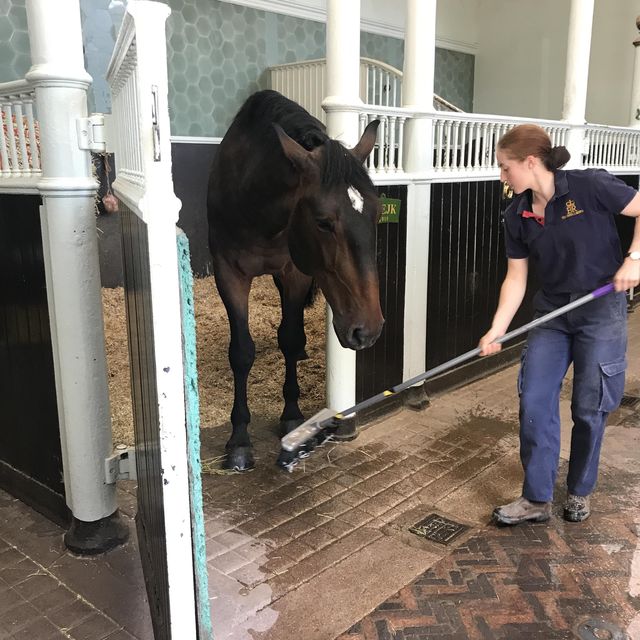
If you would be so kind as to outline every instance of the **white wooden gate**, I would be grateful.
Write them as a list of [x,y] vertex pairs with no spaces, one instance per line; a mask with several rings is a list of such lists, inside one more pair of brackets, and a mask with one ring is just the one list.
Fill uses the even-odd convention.
[[113,189],[118,199],[122,226],[124,272],[136,445],[138,488],[137,529],[156,640],[206,640],[212,636],[209,618],[204,551],[204,544],[191,545],[194,538],[203,543],[197,524],[192,525],[193,501],[201,513],[200,502],[190,500],[179,270],[176,242],[176,226],[180,204],[174,193],[171,171],[170,127],[168,114],[165,22],[171,10],[164,4],[142,0],[130,1],[120,30],[107,74],[112,96],[112,114],[107,127],[107,148],[115,153],[116,173]]

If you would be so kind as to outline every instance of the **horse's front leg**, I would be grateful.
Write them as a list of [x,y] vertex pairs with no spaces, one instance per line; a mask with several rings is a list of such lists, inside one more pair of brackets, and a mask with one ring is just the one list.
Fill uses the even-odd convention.
[[247,379],[255,358],[255,344],[250,334],[248,322],[248,298],[252,280],[237,273],[226,264],[215,264],[214,271],[217,287],[227,312],[230,328],[229,360],[234,378],[234,401],[231,414],[232,434],[226,445],[226,457],[223,463],[223,468],[241,471],[252,469],[255,465],[248,429],[251,417],[247,401]]
[[282,319],[278,331],[278,343],[285,360],[285,377],[283,388],[284,408],[280,419],[281,432],[283,436],[298,426],[305,420],[298,404],[300,390],[297,377],[297,361],[308,358],[305,351],[306,339],[304,328],[304,305],[312,284],[312,279],[291,266],[283,273],[273,277],[280,293],[282,309]]

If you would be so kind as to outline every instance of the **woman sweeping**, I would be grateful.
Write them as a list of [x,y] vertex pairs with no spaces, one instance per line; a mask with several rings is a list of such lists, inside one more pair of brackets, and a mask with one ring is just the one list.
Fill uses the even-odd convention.
[[[590,514],[590,497],[596,485],[601,445],[608,414],[618,406],[623,394],[626,363],[627,327],[625,290],[640,283],[640,193],[604,170],[560,170],[571,157],[565,147],[552,147],[547,132],[535,125],[521,125],[512,129],[498,141],[497,154],[502,179],[518,194],[505,212],[505,240],[508,268],[491,328],[480,340],[481,355],[493,354],[502,347],[492,341],[504,335],[524,297],[530,260],[533,264],[542,287],[533,298],[536,318],[612,281],[616,292],[595,300],[532,330],[522,354],[518,383],[520,399],[520,456],[524,471],[522,495],[513,502],[496,508],[492,514],[498,523],[512,525],[527,521],[549,520],[560,453],[560,427],[559,398],[563,379],[573,362],[573,387],[571,409],[573,422],[564,519],[575,523],[585,520]],[[623,257],[613,216],[620,213],[636,218],[635,230],[629,252]]]

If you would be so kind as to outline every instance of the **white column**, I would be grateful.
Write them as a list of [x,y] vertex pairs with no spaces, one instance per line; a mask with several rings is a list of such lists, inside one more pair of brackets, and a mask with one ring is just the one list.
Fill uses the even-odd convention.
[[[424,372],[426,360],[426,336],[429,223],[430,183],[414,183],[408,187],[405,298],[404,313],[404,350],[403,380]],[[403,91],[403,106],[418,111],[433,111],[436,24],[436,0],[407,0],[404,52]],[[424,172],[432,167],[433,152],[432,137],[433,121],[423,117],[409,119],[405,126],[405,144],[406,152],[404,163],[407,172]]]
[[359,139],[359,114],[357,108],[362,102],[359,96],[360,72],[360,0],[327,0],[326,47],[326,92],[322,104],[327,113],[327,132],[333,138],[339,140],[349,147],[353,147]]
[[[406,22],[404,47],[403,92],[403,106],[409,109],[433,111],[436,27],[436,0],[406,0]],[[405,151],[404,166],[408,172],[424,171],[431,167],[433,154],[431,140],[432,120],[424,118],[412,118],[405,124]]]
[[584,149],[584,129],[585,119],[589,64],[594,7],[594,0],[572,0],[570,14],[564,97],[562,117],[564,121],[574,126],[570,130],[566,145],[571,155],[571,159],[566,167],[573,168],[582,166],[582,156]]
[[[359,115],[357,106],[362,103],[359,97],[360,29],[360,0],[327,0],[326,51],[327,78],[326,85],[327,95],[321,104],[327,113],[327,132],[329,136],[342,142],[348,147],[353,147],[359,139]],[[356,356],[355,351],[343,348],[339,342],[332,325],[333,316],[330,308],[327,304],[326,331],[326,401],[328,407],[341,411],[355,404],[356,366]]]
[[[634,68],[632,85],[631,102],[629,123],[629,127],[640,128],[640,33],[633,42],[634,48]],[[640,15],[636,19],[636,27],[640,32]]]
[[84,522],[94,522],[113,514],[117,510],[115,485],[105,485],[104,461],[112,448],[94,202],[97,185],[91,174],[89,153],[78,148],[76,119],[87,115],[86,91],[92,80],[84,68],[79,0],[27,0],[26,6],[31,47],[32,66],[26,78],[36,85],[36,100],[40,129],[42,180],[37,185],[43,197],[41,216],[60,423],[66,499],[75,519]]

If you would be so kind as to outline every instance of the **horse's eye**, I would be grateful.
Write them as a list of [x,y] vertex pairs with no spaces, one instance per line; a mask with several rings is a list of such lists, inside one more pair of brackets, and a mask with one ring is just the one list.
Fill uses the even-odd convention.
[[316,219],[316,223],[319,230],[325,232],[332,232],[334,229],[334,224],[332,220],[325,218],[321,219]]

